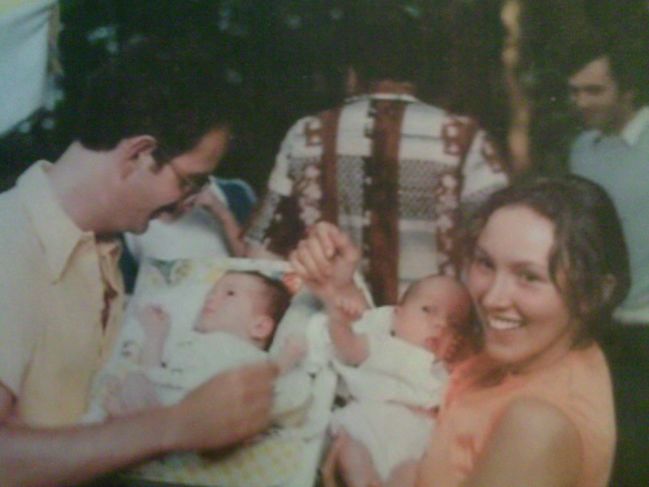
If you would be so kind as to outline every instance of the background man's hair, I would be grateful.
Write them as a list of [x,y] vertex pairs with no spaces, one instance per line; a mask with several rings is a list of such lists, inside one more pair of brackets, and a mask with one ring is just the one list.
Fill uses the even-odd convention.
[[566,58],[566,71],[571,77],[591,62],[601,58],[608,58],[610,72],[620,91],[620,92],[635,91],[636,95],[636,104],[641,105],[647,102],[648,98],[647,93],[649,89],[649,51],[641,40],[626,38],[610,39],[594,33],[590,39],[582,39],[580,43],[575,43],[570,50],[570,56]]
[[397,2],[388,0],[376,0],[372,6],[371,15],[364,9],[356,15],[350,15],[341,32],[342,36],[340,40],[345,58],[344,63],[354,68],[363,81],[369,82],[382,80],[405,81],[416,81],[422,70],[424,55],[424,34],[421,22],[402,5]]

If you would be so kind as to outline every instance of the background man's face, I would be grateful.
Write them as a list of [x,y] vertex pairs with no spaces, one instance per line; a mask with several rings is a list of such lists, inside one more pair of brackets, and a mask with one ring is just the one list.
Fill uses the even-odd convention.
[[608,57],[600,57],[590,62],[569,78],[569,87],[571,100],[579,113],[585,126],[591,129],[598,129],[606,133],[617,133],[621,131],[634,113],[632,102],[632,92],[621,93],[617,83],[613,77],[610,68]]

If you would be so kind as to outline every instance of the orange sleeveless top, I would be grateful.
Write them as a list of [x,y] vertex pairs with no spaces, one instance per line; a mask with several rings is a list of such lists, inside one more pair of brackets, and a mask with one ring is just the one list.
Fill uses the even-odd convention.
[[611,472],[616,434],[612,390],[609,370],[604,356],[598,345],[593,344],[583,349],[570,351],[566,356],[549,367],[523,375],[508,374],[494,386],[475,385],[469,378],[485,367],[485,357],[479,356],[470,359],[454,371],[438,419],[428,452],[422,461],[418,486],[452,487],[458,485],[470,475],[495,423],[511,401],[521,397],[531,397],[543,400],[556,406],[575,424],[582,441],[582,468],[577,487],[591,487],[606,486]]

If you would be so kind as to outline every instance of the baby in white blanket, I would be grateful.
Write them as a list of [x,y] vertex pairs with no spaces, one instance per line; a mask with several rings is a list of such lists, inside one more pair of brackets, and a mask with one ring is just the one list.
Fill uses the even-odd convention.
[[[305,345],[303,340],[294,335],[288,336],[277,357],[271,358],[267,351],[278,323],[289,305],[291,296],[283,283],[255,271],[227,271],[214,285],[208,293],[192,329],[182,334],[174,340],[168,340],[172,325],[169,313],[161,305],[149,304],[136,309],[135,313],[144,338],[140,347],[132,342],[125,342],[122,347],[122,366],[106,372],[96,386],[104,391],[99,401],[95,400],[87,420],[99,420],[109,416],[119,416],[159,404],[168,405],[177,403],[190,391],[220,372],[262,360],[274,360],[283,375],[291,370],[304,356]],[[289,413],[304,403],[307,398],[295,393],[295,388],[308,392],[308,385],[301,382],[302,376],[295,376],[293,381],[278,380],[276,387],[276,398],[274,410],[276,417]]]

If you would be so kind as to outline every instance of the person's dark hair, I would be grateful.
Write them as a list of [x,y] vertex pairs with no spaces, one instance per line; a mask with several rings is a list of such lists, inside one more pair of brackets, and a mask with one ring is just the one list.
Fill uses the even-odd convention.
[[565,69],[568,75],[574,75],[590,62],[603,57],[608,59],[611,73],[621,92],[635,91],[634,103],[637,107],[649,102],[649,10],[643,0],[586,0],[584,7],[589,22],[587,31],[573,36],[564,46],[560,57],[564,59]]
[[255,277],[265,285],[267,293],[267,307],[266,314],[271,317],[275,325],[265,344],[266,349],[272,342],[277,326],[286,312],[291,302],[291,293],[283,282],[277,279],[272,278],[258,271],[253,270],[249,271],[229,271],[249,275]]
[[422,69],[424,58],[425,33],[422,27],[423,22],[410,12],[399,2],[392,0],[375,0],[370,8],[359,8],[356,13],[352,8],[349,18],[341,30],[341,50],[345,55],[344,63],[352,67],[363,81],[368,82],[386,80],[416,82]]
[[[554,178],[531,176],[493,194],[476,213],[470,233],[468,250],[473,253],[476,240],[492,214],[502,207],[521,206],[528,207],[554,224],[555,242],[550,254],[549,268],[552,281],[565,296],[566,301],[574,316],[582,325],[576,344],[586,342],[601,335],[602,328],[610,324],[613,310],[625,297],[630,286],[629,260],[620,221],[611,199],[600,186],[574,174]],[[565,273],[565,285],[559,279],[559,273]]]
[[239,98],[235,92],[235,86],[228,82],[227,68],[205,50],[185,42],[172,45],[146,40],[131,45],[119,55],[97,70],[88,80],[77,123],[76,137],[85,148],[99,151],[112,149],[124,138],[140,135],[149,135],[155,138],[158,144],[154,156],[159,164],[163,164],[173,158],[193,148],[204,135],[214,128],[230,127],[235,120]]

